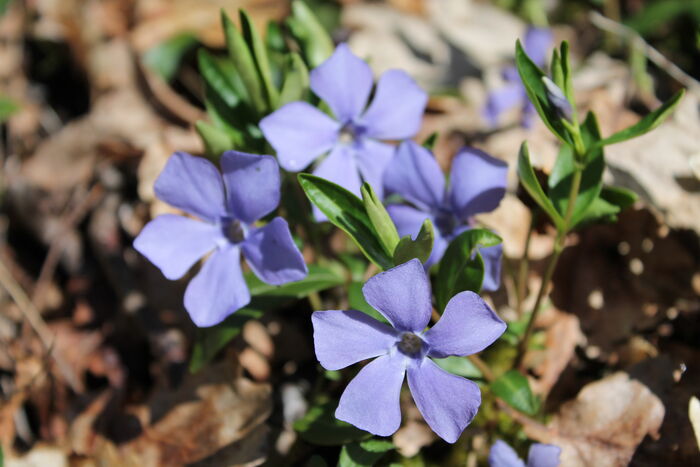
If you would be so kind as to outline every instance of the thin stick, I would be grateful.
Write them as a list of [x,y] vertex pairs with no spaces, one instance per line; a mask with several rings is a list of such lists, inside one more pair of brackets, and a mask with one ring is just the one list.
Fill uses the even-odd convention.
[[495,377],[492,371],[488,365],[476,354],[473,354],[466,357],[468,358],[481,372],[485,379],[489,382],[494,382]]
[[689,89],[695,93],[700,95],[700,82],[696,80],[667,58],[660,52],[649,44],[634,30],[624,25],[604,16],[596,11],[589,12],[589,20],[598,28],[619,36],[628,41],[643,51],[649,60],[665,71],[672,77]]
[[536,210],[532,212],[530,225],[528,231],[522,257],[520,262],[516,286],[516,298],[517,296],[516,310],[518,318],[522,317],[523,307],[523,303],[525,299],[526,292],[527,278],[529,267],[529,252],[531,240],[536,222],[537,212]]
[[53,346],[54,336],[20,284],[16,281],[3,261],[0,260],[0,284],[5,289],[21,311],[34,331],[35,331],[47,352],[52,356],[56,363],[59,370],[72,390],[77,393],[82,393],[84,390],[83,384],[74,372],[72,367],[64,360],[56,348]]

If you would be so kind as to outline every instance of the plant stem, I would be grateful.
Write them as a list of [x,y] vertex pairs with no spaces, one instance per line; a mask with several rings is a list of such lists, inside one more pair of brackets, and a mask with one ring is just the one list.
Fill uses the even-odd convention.
[[537,220],[537,211],[535,210],[532,214],[530,224],[527,235],[523,253],[519,266],[516,287],[516,312],[519,319],[522,315],[523,301],[524,301],[526,292],[527,278],[529,266],[529,251],[531,240]]
[[554,246],[554,250],[548,264],[534,305],[529,320],[525,333],[519,345],[516,359],[514,365],[516,368],[520,366],[529,345],[529,343],[540,308],[542,302],[545,297],[558,260],[564,248],[566,237],[570,229],[570,225],[579,191],[582,177],[582,168],[576,164],[574,171],[572,183],[569,195],[569,200],[564,220],[563,228],[557,234]]
[[466,357],[481,371],[481,372],[485,379],[489,382],[495,381],[495,377],[489,366],[477,355],[473,354]]

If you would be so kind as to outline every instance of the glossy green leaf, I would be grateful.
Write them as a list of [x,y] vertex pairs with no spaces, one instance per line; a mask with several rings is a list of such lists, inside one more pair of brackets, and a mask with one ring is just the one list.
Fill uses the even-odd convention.
[[286,69],[285,78],[280,95],[278,106],[280,107],[290,102],[306,100],[309,88],[309,72],[300,55],[296,53],[291,53],[288,57],[288,64]]
[[423,223],[419,232],[415,240],[410,236],[405,236],[401,238],[394,251],[393,256],[394,265],[402,264],[409,261],[414,258],[418,258],[424,264],[430,256],[434,242],[434,230],[433,225],[430,219],[426,219]]
[[476,248],[480,246],[485,247],[498,245],[502,241],[499,236],[486,229],[470,229],[457,236],[448,246],[440,262],[435,288],[435,295],[439,312],[443,310],[450,299],[460,292],[467,290],[479,293],[483,281],[484,267],[483,260]]
[[531,164],[528,147],[525,141],[521,146],[519,154],[517,171],[521,184],[534,200],[548,215],[558,229],[563,228],[563,219],[551,201],[544,192],[535,175],[534,169]]
[[[576,226],[584,216],[587,209],[599,195],[603,184],[603,175],[605,164],[603,149],[592,147],[600,138],[599,128],[594,114],[590,111],[580,128],[584,146],[591,149],[587,151],[586,159],[582,171],[581,182],[569,228]],[[548,179],[549,189],[549,197],[563,218],[568,207],[571,186],[577,162],[575,160],[573,149],[568,145],[562,145],[554,167]]]
[[617,206],[622,210],[627,208],[634,204],[639,198],[636,193],[628,189],[621,187],[607,186],[602,189],[600,196],[602,199],[609,203]]
[[570,66],[569,51],[569,46],[568,41],[562,41],[560,48],[560,52],[562,75],[562,79],[563,83],[560,87],[563,91],[572,106],[575,114],[576,106],[573,85],[573,79]]
[[238,73],[246,89],[248,102],[259,114],[263,114],[268,110],[267,101],[264,89],[264,85],[260,77],[252,54],[245,39],[224,11],[222,10],[221,15],[228,51]]
[[564,143],[568,143],[570,139],[568,132],[562,123],[556,108],[549,103],[547,91],[542,79],[546,75],[526,54],[519,40],[516,43],[516,64],[519,74],[527,92],[529,98],[535,107],[542,120],[555,135]]
[[196,36],[190,33],[184,33],[175,36],[157,45],[146,51],[143,57],[143,63],[167,81],[171,80],[175,75],[185,54],[198,44]]
[[369,218],[381,244],[388,255],[392,255],[400,239],[395,225],[388,213],[382,202],[377,196],[370,184],[365,182],[361,188],[362,200],[367,214]]
[[245,124],[237,120],[242,116],[237,112],[238,108],[229,106],[212,88],[205,84],[205,108],[215,127],[219,128],[226,133],[230,140],[233,147],[239,147],[243,145],[247,137],[246,133],[244,132]]
[[206,84],[230,107],[236,107],[243,100],[247,99],[247,94],[234,65],[229,61],[217,58],[210,54],[204,49],[200,49],[198,53],[198,64],[200,72]]
[[516,370],[510,370],[496,379],[490,386],[493,393],[512,407],[519,411],[529,415],[535,415],[539,409],[539,401],[532,392],[526,377]]
[[271,285],[261,281],[254,273],[246,273],[246,281],[252,296],[258,296],[263,295],[267,296],[286,297],[301,299],[313,292],[317,292],[341,285],[345,283],[346,279],[342,272],[342,267],[338,268],[310,264],[308,267],[309,271],[307,276],[302,280],[281,285]]
[[586,212],[584,218],[580,220],[580,225],[584,225],[596,222],[615,222],[619,213],[633,204],[638,198],[635,192],[620,187],[604,187],[601,191],[600,195]]
[[432,360],[439,366],[447,372],[460,376],[472,379],[479,379],[483,377],[481,371],[469,360],[467,358],[455,356],[450,356],[445,358],[433,358]]
[[328,446],[341,445],[368,438],[372,435],[345,422],[336,419],[334,414],[337,404],[333,402],[326,402],[312,406],[305,416],[294,423],[294,428],[305,441],[317,445]]
[[225,131],[206,122],[202,121],[197,121],[195,127],[197,132],[204,143],[206,155],[213,161],[218,161],[218,160],[222,153],[233,148],[233,141]]
[[686,91],[682,89],[657,109],[643,117],[639,122],[598,142],[597,147],[619,143],[642,135],[652,130],[662,123],[670,114],[683,96]]
[[18,111],[20,107],[15,101],[9,98],[4,97],[0,97],[0,123],[6,121],[10,116]]
[[315,68],[328,58],[334,52],[334,45],[332,39],[321,24],[308,6],[302,1],[296,0],[292,2],[292,15],[287,19],[287,23],[294,37],[299,43],[304,57],[310,68]]
[[249,16],[242,8],[239,12],[240,22],[243,36],[251,53],[260,78],[263,84],[267,98],[269,109],[276,109],[279,97],[279,93],[273,79],[265,43],[260,36],[254,24]]
[[342,447],[338,463],[338,467],[369,467],[373,466],[389,451],[395,449],[394,445],[391,441],[373,438],[366,440],[347,444]]
[[331,222],[349,235],[368,259],[384,270],[393,267],[392,258],[386,253],[381,243],[369,217],[366,212],[362,201],[349,191],[325,179],[308,174],[298,174],[298,179],[307,196],[327,217]]
[[193,348],[189,366],[189,370],[194,373],[200,370],[210,361],[232,340],[240,333],[244,324],[251,319],[258,319],[265,313],[261,310],[248,307],[238,310],[221,323],[212,327],[202,328],[198,328]]

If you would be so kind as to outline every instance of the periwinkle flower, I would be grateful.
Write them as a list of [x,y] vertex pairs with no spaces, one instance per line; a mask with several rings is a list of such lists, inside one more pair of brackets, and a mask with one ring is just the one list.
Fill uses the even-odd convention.
[[254,226],[255,222],[275,209],[280,202],[280,178],[278,164],[272,156],[262,156],[227,150],[221,157],[222,173],[208,160],[181,152],[172,155],[155,183],[154,189],[158,198],[202,220],[171,214],[160,215],[148,223],[134,241],[134,247],[160,269],[166,278],[173,280],[180,278],[201,258],[211,252],[201,269],[188,285],[184,297],[184,305],[194,323],[200,327],[216,325],[237,310],[249,303],[250,294],[241,270],[240,257],[242,252],[253,272],[264,282],[276,285],[303,279],[308,272],[302,256],[294,243],[286,221],[278,216],[262,227]]
[[553,445],[536,443],[531,446],[528,453],[527,465],[520,459],[517,454],[508,444],[501,440],[497,440],[491,448],[488,459],[490,467],[557,467],[561,463],[559,458],[561,450],[559,447]]
[[[381,199],[381,179],[385,168],[394,153],[395,147],[381,141],[406,139],[415,135],[419,129],[428,97],[406,72],[390,69],[380,77],[371,103],[366,106],[373,87],[372,72],[368,64],[353,54],[346,44],[340,44],[330,58],[310,73],[310,87],[331,109],[334,119],[306,102],[289,103],[263,119],[259,124],[263,134],[276,151],[281,168],[293,172],[304,170],[312,161],[325,154],[329,155],[314,168],[314,174],[340,185],[359,196],[362,180],[371,184]],[[319,211],[315,211],[319,220],[323,219]]]
[[465,356],[481,351],[492,343],[505,331],[506,325],[477,294],[468,291],[457,294],[449,301],[439,322],[426,332],[432,310],[430,284],[424,268],[417,258],[370,278],[363,287],[363,294],[368,303],[386,318],[391,325],[383,324],[360,311],[352,310],[345,311],[335,310],[313,312],[312,318],[316,356],[323,367],[329,370],[338,370],[363,360],[378,357],[361,369],[342,394],[335,414],[337,418],[379,436],[389,436],[399,428],[401,421],[399,398],[405,374],[415,403],[431,429],[447,442],[455,442],[477,412],[481,402],[480,388],[473,382],[446,372],[429,357]]
[[[426,217],[433,223],[435,238],[432,252],[426,264],[426,269],[441,259],[450,241],[473,225],[473,215],[494,210],[504,196],[507,178],[507,164],[477,149],[465,147],[453,158],[448,186],[441,169],[429,150],[411,141],[400,144],[396,155],[387,168],[384,179],[386,192],[399,194],[412,205],[388,204],[387,209],[401,236],[410,235],[416,237]],[[499,288],[502,250],[501,245],[479,249],[485,264],[483,290],[495,290]]]
[[[526,128],[531,128],[536,110],[529,98],[515,66],[510,66],[503,69],[502,74],[505,86],[489,93],[483,115],[491,126],[497,126],[501,115],[505,112],[517,106],[522,107],[521,125]],[[544,28],[529,27],[526,32],[523,45],[525,51],[534,63],[541,67],[546,63],[548,50],[553,40],[553,36],[551,30]]]

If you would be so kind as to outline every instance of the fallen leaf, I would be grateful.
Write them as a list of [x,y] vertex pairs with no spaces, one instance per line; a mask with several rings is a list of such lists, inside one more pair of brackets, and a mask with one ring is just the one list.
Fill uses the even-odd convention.
[[587,385],[581,390],[575,399],[564,404],[546,427],[535,424],[527,424],[523,427],[528,436],[541,443],[553,444],[562,448],[561,465],[569,467],[620,467],[627,466],[637,447],[647,435],[656,437],[663,421],[665,410],[660,400],[643,384],[630,378],[626,373],[618,372],[603,379]]
[[690,398],[689,404],[688,415],[691,422],[699,449],[700,449],[700,402],[697,397],[694,396]]
[[[223,361],[191,376],[187,382],[174,393],[164,393],[154,396],[156,400],[151,404],[152,417],[156,420],[149,426],[144,428],[142,435],[122,447],[121,451],[124,456],[141,460],[144,465],[181,465],[203,460],[237,442],[244,443],[233,451],[249,453],[251,457],[245,463],[259,458],[258,445],[265,439],[260,440],[259,426],[268,418],[272,408],[270,385],[254,383],[237,375],[230,361]],[[252,433],[256,434],[254,446],[248,446],[244,440]]]

